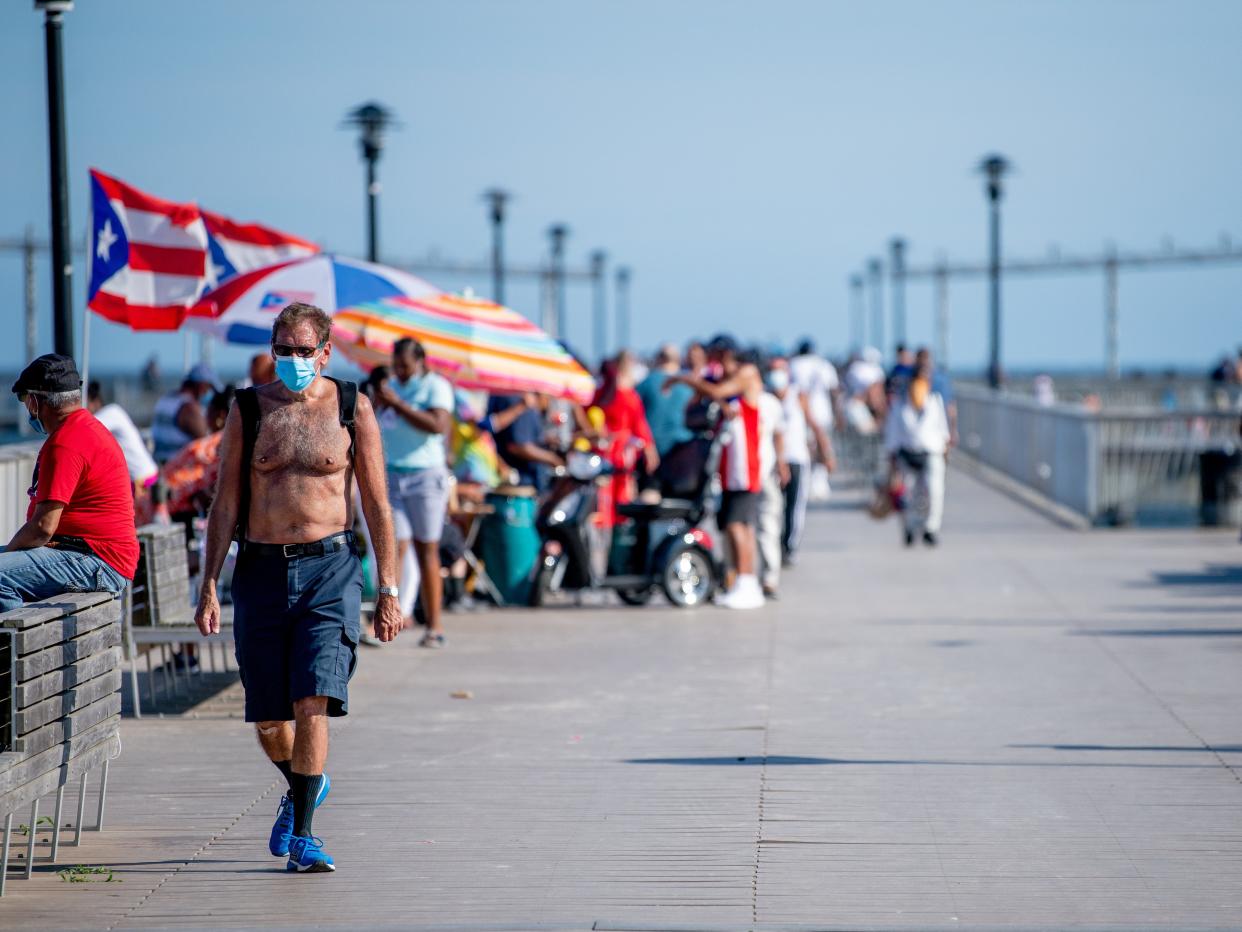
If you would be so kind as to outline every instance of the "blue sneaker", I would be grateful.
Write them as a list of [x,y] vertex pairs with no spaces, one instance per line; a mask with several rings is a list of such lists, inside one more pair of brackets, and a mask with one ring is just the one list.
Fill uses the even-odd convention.
[[[272,829],[269,841],[269,850],[273,857],[288,857],[290,848],[290,842],[294,825],[294,809],[292,799],[286,794],[281,798],[276,819]],[[320,790],[315,802],[316,809],[320,806],[330,790],[330,779],[325,772]]]
[[316,836],[293,836],[290,841],[289,859],[286,866],[287,872],[330,872],[335,870],[333,859],[322,851],[323,841]]

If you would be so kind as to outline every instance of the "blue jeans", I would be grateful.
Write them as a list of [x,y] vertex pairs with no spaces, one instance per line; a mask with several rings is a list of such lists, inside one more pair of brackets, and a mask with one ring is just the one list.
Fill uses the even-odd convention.
[[42,600],[68,592],[104,591],[115,595],[123,590],[127,579],[96,556],[47,547],[40,547],[28,550],[4,551],[0,547],[0,613],[19,608],[26,602]]

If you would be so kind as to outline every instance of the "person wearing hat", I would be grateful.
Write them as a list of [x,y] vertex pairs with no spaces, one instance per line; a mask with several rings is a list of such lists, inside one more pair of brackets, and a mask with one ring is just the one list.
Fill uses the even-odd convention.
[[163,465],[191,441],[206,436],[210,431],[202,402],[210,393],[222,391],[222,384],[212,368],[203,362],[189,369],[179,389],[160,398],[155,405],[152,424],[152,437],[155,461]]
[[136,571],[139,549],[135,530],[132,485],[124,456],[112,433],[82,406],[81,380],[72,357],[50,353],[40,357],[23,370],[12,389],[26,409],[32,429],[48,436],[39,453],[29,494],[31,498],[26,521],[0,553],[0,613],[18,608],[25,602],[49,598],[68,591],[104,591],[117,595]]

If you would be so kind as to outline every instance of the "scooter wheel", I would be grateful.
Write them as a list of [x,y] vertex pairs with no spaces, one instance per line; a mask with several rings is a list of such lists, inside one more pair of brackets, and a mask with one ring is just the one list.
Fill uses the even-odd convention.
[[661,580],[661,586],[669,602],[679,608],[696,606],[709,601],[716,587],[716,575],[712,557],[703,549],[696,546],[687,546],[674,551],[665,565]]
[[628,605],[635,606],[641,606],[645,605],[650,601],[653,591],[651,587],[639,589],[617,589],[617,594],[622,601]]

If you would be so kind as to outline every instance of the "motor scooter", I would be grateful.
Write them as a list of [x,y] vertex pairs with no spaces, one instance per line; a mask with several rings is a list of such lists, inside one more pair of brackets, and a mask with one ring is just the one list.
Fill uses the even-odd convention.
[[[531,592],[531,605],[542,605],[558,593],[610,589],[629,605],[645,605],[658,587],[676,607],[691,607],[708,601],[724,577],[709,533],[699,526],[713,503],[710,463],[703,462],[701,479],[690,498],[662,498],[656,502],[637,501],[616,506],[618,520],[606,545],[594,521],[599,502],[598,482],[611,476],[614,468],[596,451],[572,451],[566,456],[566,467],[539,512],[535,523],[543,542]],[[714,445],[709,445],[705,459],[710,460]]]

